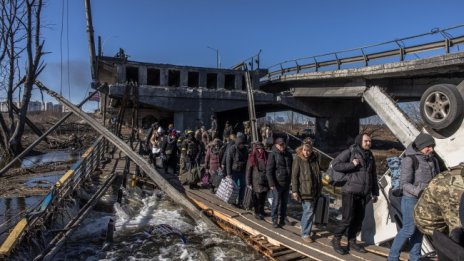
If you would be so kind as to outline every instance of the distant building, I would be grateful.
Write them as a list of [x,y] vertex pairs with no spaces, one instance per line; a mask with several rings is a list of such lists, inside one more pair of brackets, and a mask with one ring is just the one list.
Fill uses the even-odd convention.
[[[37,112],[41,111],[58,112],[63,112],[63,105],[59,104],[54,104],[50,102],[45,103],[45,105],[40,101],[30,101],[28,107],[28,112]],[[0,102],[0,112],[7,112],[9,111],[8,104],[6,101],[2,101],[4,102]],[[22,105],[18,102],[14,102],[14,103],[18,108]]]
[[45,105],[45,111],[50,112],[63,112],[63,106],[60,104],[54,104],[51,102],[47,102]]
[[42,111],[42,102],[38,101],[30,101],[28,105],[28,107],[27,111],[30,112],[35,112]]

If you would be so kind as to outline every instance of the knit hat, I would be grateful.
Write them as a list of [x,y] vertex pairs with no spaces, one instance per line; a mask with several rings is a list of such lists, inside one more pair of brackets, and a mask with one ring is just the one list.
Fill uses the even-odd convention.
[[264,149],[264,146],[262,142],[256,142],[256,149]]
[[415,138],[414,143],[415,147],[419,150],[421,150],[426,147],[431,146],[435,146],[435,142],[433,137],[430,135],[425,133],[421,133]]

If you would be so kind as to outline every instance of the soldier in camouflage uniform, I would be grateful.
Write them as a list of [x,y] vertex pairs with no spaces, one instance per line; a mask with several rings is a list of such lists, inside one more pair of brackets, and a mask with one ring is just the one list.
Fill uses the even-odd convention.
[[453,168],[449,171],[445,171],[441,173],[432,180],[422,194],[418,201],[414,210],[414,218],[417,228],[423,233],[431,236],[435,230],[449,234],[453,229],[462,227],[459,215],[459,208],[461,197],[464,192],[464,163],[461,164]]
[[181,147],[180,170],[180,173],[183,173],[200,164],[201,148],[200,143],[196,140],[194,136],[194,132],[190,130],[188,130],[185,138],[182,142]]

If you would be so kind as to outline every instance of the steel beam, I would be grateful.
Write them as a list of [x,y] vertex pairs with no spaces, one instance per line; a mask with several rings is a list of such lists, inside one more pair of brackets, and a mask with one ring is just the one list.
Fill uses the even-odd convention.
[[110,142],[126,155],[148,175],[158,186],[162,190],[174,201],[182,206],[194,219],[199,218],[212,228],[217,228],[215,224],[205,215],[196,208],[185,196],[177,190],[153,168],[153,166],[147,162],[144,158],[131,149],[128,144],[112,133],[108,129],[64,98],[55,92],[50,90],[37,80],[36,85],[42,90],[46,92],[68,108],[72,112],[85,121],[98,132],[106,138]]

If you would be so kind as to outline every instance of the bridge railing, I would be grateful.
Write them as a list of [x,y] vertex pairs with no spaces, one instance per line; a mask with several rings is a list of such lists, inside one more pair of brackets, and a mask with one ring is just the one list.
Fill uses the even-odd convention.
[[[444,29],[435,29],[430,32],[376,44],[318,55],[294,59],[278,63],[267,68],[269,73],[260,79],[263,81],[268,81],[277,79],[284,75],[295,74],[312,71],[317,73],[323,67],[334,66],[338,71],[342,65],[353,64],[362,64],[362,66],[369,66],[370,61],[393,57],[399,57],[399,61],[404,61],[407,54],[414,54],[441,49],[446,53],[450,53],[452,47],[457,46],[460,52],[458,44],[464,44],[464,36],[453,37],[449,32],[459,28],[464,28],[464,24]],[[408,46],[403,41],[421,38],[439,33],[444,38],[441,40]],[[369,49],[373,49],[379,47],[385,47],[393,44],[398,47],[394,49],[389,49],[378,52],[369,52]],[[343,57],[345,55],[351,56]],[[349,55],[355,53],[355,55]]]
[[10,232],[5,240],[0,246],[0,259],[6,258],[28,233],[28,231],[33,231],[35,225],[40,223],[39,220],[45,219],[52,214],[54,208],[61,204],[63,199],[72,194],[73,191],[97,168],[104,156],[105,152],[105,145],[107,141],[102,136],[96,140],[93,145],[84,152],[80,160],[75,163],[71,167],[55,184],[50,190],[49,192],[36,207],[27,212]]

